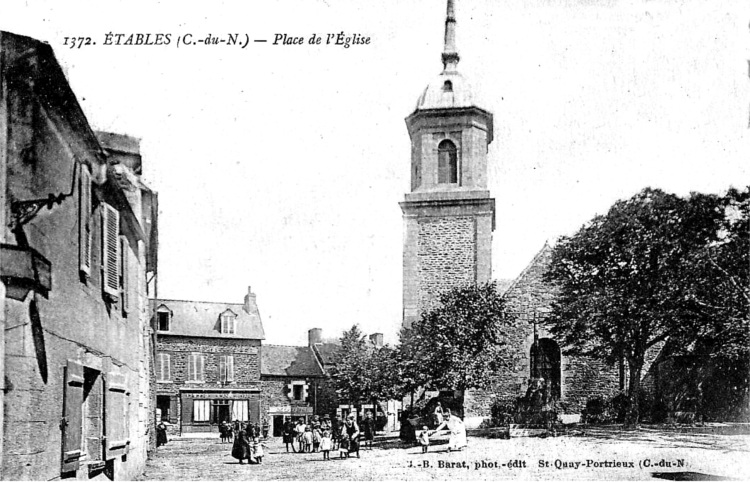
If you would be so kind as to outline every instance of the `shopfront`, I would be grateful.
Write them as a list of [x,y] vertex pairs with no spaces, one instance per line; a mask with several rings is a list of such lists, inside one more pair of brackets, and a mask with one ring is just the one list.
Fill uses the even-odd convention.
[[232,422],[236,420],[243,422],[260,423],[260,394],[258,390],[216,390],[204,391],[186,390],[180,392],[181,408],[181,423],[183,433],[196,432],[218,432],[218,425],[224,421]]

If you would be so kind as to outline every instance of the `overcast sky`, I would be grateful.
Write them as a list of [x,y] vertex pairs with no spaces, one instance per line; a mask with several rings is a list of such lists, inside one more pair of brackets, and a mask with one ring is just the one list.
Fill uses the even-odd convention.
[[[178,1],[3,1],[0,28],[50,42],[93,128],[141,137],[145,180],[160,193],[160,298],[241,302],[249,284],[256,294],[269,344],[304,344],[308,328],[319,327],[331,337],[357,322],[365,332],[385,332],[387,342],[395,343],[401,320],[403,218],[398,203],[409,188],[410,141],[404,122],[427,83],[441,71],[445,0],[306,0],[194,2],[189,7]],[[570,233],[615,202],[649,185],[683,195],[691,191],[718,192],[750,184],[750,81],[748,77],[750,6],[749,2],[457,0],[457,43],[461,58],[459,69],[473,85],[481,106],[494,113],[495,139],[489,150],[489,189],[496,200],[497,226],[493,239],[493,277],[515,278],[547,240]],[[168,46],[104,46],[105,33],[170,33]],[[177,46],[177,37],[205,38],[209,33],[222,38],[233,32],[252,39],[248,46]],[[342,32],[371,38],[368,46],[307,45],[310,35]],[[97,45],[72,50],[62,44],[65,36],[90,36]],[[305,45],[272,45],[276,33],[304,38]]]

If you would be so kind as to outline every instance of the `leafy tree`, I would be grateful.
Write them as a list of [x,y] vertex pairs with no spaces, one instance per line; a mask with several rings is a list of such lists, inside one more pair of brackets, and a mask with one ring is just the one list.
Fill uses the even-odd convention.
[[340,348],[338,352],[337,360],[331,374],[340,398],[351,403],[357,403],[364,399],[369,391],[370,383],[367,364],[367,351],[365,337],[355,324],[350,330],[344,332],[340,340]]
[[[696,194],[683,198],[648,187],[628,200],[616,202],[606,215],[596,217],[571,236],[562,238],[554,248],[546,279],[558,285],[561,290],[548,320],[551,331],[562,340],[567,354],[592,356],[614,364],[621,356],[628,362],[629,373],[627,426],[638,422],[638,398],[646,351],[653,346],[672,337],[685,339],[698,336],[707,326],[706,319],[711,315],[698,304],[721,303],[715,313],[717,323],[726,327],[728,323],[717,320],[727,309],[741,317],[742,287],[737,292],[737,302],[720,303],[718,295],[703,301],[701,287],[707,284],[728,287],[733,283],[718,269],[708,272],[705,267],[716,261],[716,247],[722,243],[722,229],[728,221],[719,196]],[[727,240],[724,254],[730,259],[737,256],[738,246]],[[729,322],[732,328],[725,334],[731,337],[737,325]],[[738,277],[734,282],[747,284]]]
[[506,347],[503,329],[513,325],[513,320],[506,311],[505,302],[498,292],[494,281],[485,284],[454,288],[440,296],[439,305],[429,311],[423,312],[421,318],[415,322],[410,330],[401,331],[401,355],[406,366],[404,372],[406,386],[412,387],[424,384],[447,389],[459,390],[488,388],[502,362]]

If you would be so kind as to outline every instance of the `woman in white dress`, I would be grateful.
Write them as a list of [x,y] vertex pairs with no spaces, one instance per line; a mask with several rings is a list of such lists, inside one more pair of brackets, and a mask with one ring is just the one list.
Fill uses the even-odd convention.
[[458,417],[451,414],[449,410],[446,410],[444,414],[445,418],[444,422],[438,426],[435,430],[437,432],[445,427],[450,434],[448,448],[449,451],[454,450],[461,450],[468,445],[465,426],[462,420]]

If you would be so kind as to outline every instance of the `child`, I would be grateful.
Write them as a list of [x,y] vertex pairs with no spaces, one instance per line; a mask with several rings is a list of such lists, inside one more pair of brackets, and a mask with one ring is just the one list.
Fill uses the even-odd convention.
[[339,448],[340,458],[348,458],[349,452],[349,443],[350,443],[348,434],[346,432],[342,432],[340,439],[340,443]]
[[304,448],[304,452],[310,452],[312,451],[313,439],[313,434],[310,426],[308,424],[303,435]]
[[423,426],[423,428],[418,438],[419,442],[422,447],[422,453],[427,453],[428,451],[430,441],[429,438],[430,432],[427,426]]
[[330,460],[329,453],[332,447],[332,440],[330,431],[325,430],[322,435],[320,446],[320,450],[322,451],[324,460]]
[[261,440],[257,437],[255,437],[253,443],[252,448],[254,456],[258,464],[262,463],[262,459],[264,455],[264,451],[263,447],[267,445],[259,441]]
[[317,452],[319,450],[320,442],[321,444],[322,433],[320,428],[320,424],[314,424],[313,427],[312,431],[313,435],[313,452]]

